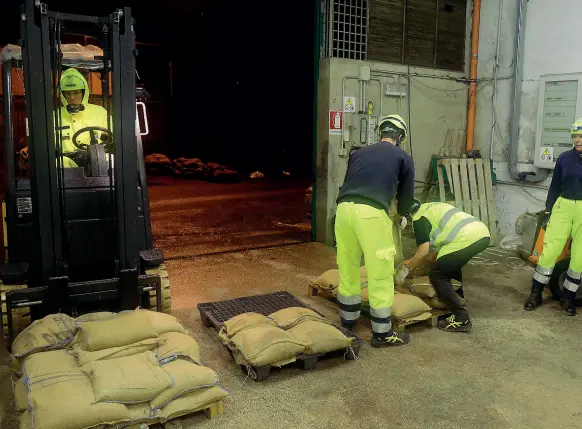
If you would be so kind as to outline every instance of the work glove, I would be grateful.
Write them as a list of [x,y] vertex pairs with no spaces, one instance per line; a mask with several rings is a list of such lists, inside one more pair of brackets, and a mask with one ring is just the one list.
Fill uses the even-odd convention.
[[406,217],[401,217],[400,224],[399,226],[401,231],[405,231],[404,230],[406,227],[408,222]]
[[402,266],[397,272],[395,276],[394,281],[396,286],[403,286],[404,282],[408,275],[409,275],[410,271],[409,267],[406,265],[402,265]]
[[551,212],[549,211],[545,211],[543,215],[542,225],[542,229],[547,230],[548,224],[551,217]]

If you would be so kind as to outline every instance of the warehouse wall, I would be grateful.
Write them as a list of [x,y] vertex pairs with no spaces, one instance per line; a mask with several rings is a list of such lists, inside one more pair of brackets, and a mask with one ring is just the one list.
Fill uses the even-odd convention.
[[[488,156],[492,153],[498,178],[502,181],[496,188],[496,199],[502,233],[513,231],[516,218],[523,212],[542,210],[551,177],[539,186],[522,188],[509,177],[507,163],[507,152],[509,137],[510,101],[513,79],[508,79],[512,74],[516,34],[517,0],[493,0],[482,2],[479,62],[479,79],[491,79],[494,74],[499,7],[501,1],[501,26],[499,50],[499,75],[497,97],[497,108],[493,107],[493,82],[485,81],[479,85],[476,138],[476,147]],[[536,171],[533,165],[538,101],[540,75],[582,72],[582,57],[575,54],[579,41],[579,18],[582,14],[582,3],[578,0],[530,0],[527,5],[524,52],[523,79],[520,83],[522,93],[518,157],[521,171]]]
[[[318,99],[318,126],[316,208],[316,236],[318,241],[332,243],[331,219],[335,211],[335,202],[339,188],[343,182],[347,165],[347,155],[340,155],[342,135],[329,135],[329,111],[341,111],[343,106],[342,83],[344,77],[358,77],[360,65],[364,64],[370,66],[372,77],[382,81],[382,90],[377,82],[371,82],[368,86],[365,102],[372,101],[375,107],[373,115],[398,113],[409,123],[410,137],[403,148],[414,158],[417,180],[425,180],[429,174],[431,155],[443,153],[460,155],[463,151],[467,96],[466,85],[455,81],[464,75],[461,73],[440,71],[415,67],[411,67],[410,96],[406,95],[402,98],[382,95],[386,84],[397,84],[399,78],[401,91],[408,93],[408,67],[378,62],[367,62],[333,58],[326,58],[321,61]],[[344,130],[349,129],[350,141],[347,145],[348,153],[352,143],[360,140],[359,118],[354,114],[344,113]],[[358,80],[347,80],[344,95],[356,97],[356,108],[359,103]],[[432,77],[415,77],[414,74],[431,75]],[[383,112],[380,112],[380,99],[383,103]]]

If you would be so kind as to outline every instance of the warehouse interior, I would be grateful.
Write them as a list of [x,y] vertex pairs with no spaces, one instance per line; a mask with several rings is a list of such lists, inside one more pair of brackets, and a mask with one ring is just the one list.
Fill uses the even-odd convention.
[[[206,0],[169,0],[155,7],[144,7],[142,2],[105,0],[96,5],[63,0],[53,0],[48,5],[73,13],[104,14],[127,4],[133,7],[138,45],[137,73],[151,96],[146,102],[151,133],[143,137],[148,177],[152,231],[156,245],[164,252],[167,278],[171,280],[171,313],[198,345],[201,364],[215,371],[226,396],[222,415],[213,418],[196,411],[163,427],[245,429],[346,428],[577,428],[581,427],[578,396],[580,316],[565,317],[554,291],[563,278],[544,290],[543,305],[535,312],[523,311],[543,244],[539,238],[541,218],[558,154],[571,147],[570,125],[582,114],[582,62],[571,50],[579,38],[576,30],[582,6],[578,0],[325,0],[277,7],[271,2],[213,2]],[[273,366],[264,382],[237,361],[200,310],[200,303],[240,303],[262,294],[287,292],[337,326],[341,324],[337,302],[315,285],[338,266],[334,229],[338,193],[347,169],[350,151],[375,143],[378,118],[397,113],[407,122],[409,133],[402,148],[414,159],[416,196],[424,202],[448,202],[485,222],[491,233],[492,245],[463,267],[464,298],[474,326],[470,333],[446,333],[425,321],[402,325],[412,341],[404,347],[377,349],[370,347],[372,319],[363,314],[352,332],[363,341],[356,360],[349,360],[349,348],[337,355],[318,357],[316,368],[304,369],[302,362]],[[30,427],[15,408],[16,373],[11,352],[0,345],[0,428]],[[3,3],[0,44],[15,43],[18,32],[18,0]],[[418,250],[410,221],[401,234],[402,261]],[[435,320],[450,314],[428,305]],[[197,172],[201,162],[220,165]],[[238,174],[213,174],[228,170]]]

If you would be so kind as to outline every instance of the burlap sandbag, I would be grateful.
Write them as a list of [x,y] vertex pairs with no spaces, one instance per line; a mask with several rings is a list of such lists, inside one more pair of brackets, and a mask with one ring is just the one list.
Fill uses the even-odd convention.
[[132,404],[151,401],[164,390],[171,386],[173,381],[166,371],[160,367],[154,354],[148,351],[137,355],[92,362],[81,368],[91,379],[97,402],[115,402],[127,404]]
[[324,290],[330,291],[337,288],[339,285],[339,270],[335,269],[332,269],[325,272],[315,280],[310,283],[319,289]]
[[15,401],[15,409],[20,412],[25,411],[28,407],[28,402],[26,386],[24,382],[24,378],[20,378],[14,383],[13,388],[14,395]]
[[78,375],[78,369],[74,357],[69,354],[66,350],[57,350],[33,354],[26,358],[23,364],[23,368],[28,384],[47,377],[63,377],[71,374]]
[[171,402],[161,410],[162,422],[198,411],[204,408],[208,405],[221,400],[227,396],[227,392],[218,387],[214,386],[214,387],[207,388],[184,395]]
[[312,310],[304,307],[289,307],[270,314],[269,317],[275,321],[280,328],[285,329],[289,329],[298,324],[310,320],[323,321],[323,322],[327,321],[324,317]]
[[419,298],[413,295],[401,294],[395,294],[392,309],[392,316],[402,320],[409,319],[423,313],[430,312],[431,308]]
[[246,329],[262,325],[273,326],[277,325],[275,321],[259,313],[248,312],[236,316],[224,322],[223,328],[220,330],[219,336],[224,341],[231,338],[238,333]]
[[[321,290],[327,291],[333,295],[333,296],[337,296],[340,281],[338,269],[333,269],[325,272],[319,277],[315,280],[309,283],[313,286]],[[360,270],[360,281],[362,284],[367,283],[366,272],[365,265]]]
[[[422,277],[411,278],[407,278],[405,282],[405,286],[409,289],[412,294],[421,298],[426,298],[428,299],[437,297],[436,291],[432,285],[428,276],[420,276]],[[456,291],[461,288],[463,284],[452,278],[451,283]]]
[[95,398],[90,380],[82,371],[78,370],[76,375],[71,374],[66,377],[55,378],[51,377],[44,377],[35,382],[31,382],[29,388],[29,395],[30,409],[22,415],[20,427],[28,429],[82,429],[104,424],[114,424],[130,420],[127,408],[124,404],[110,403],[95,403]]
[[[449,306],[442,301],[437,297],[429,299],[425,299],[424,302],[432,308],[435,309],[443,309],[441,310],[449,309]],[[459,297],[460,300],[462,305],[465,306],[467,303],[466,299]]]
[[293,327],[287,331],[297,340],[308,345],[303,353],[308,354],[322,354],[337,350],[346,349],[354,340],[346,336],[337,328],[329,324],[316,321],[305,321]]
[[87,322],[78,322],[76,323],[83,333],[83,338],[80,344],[83,350],[92,351],[99,351],[107,348],[124,346],[152,338],[157,338],[158,336],[145,310],[134,310],[132,311],[125,311],[106,319]]
[[177,332],[185,334],[187,331],[179,322],[174,316],[168,314],[147,310],[137,310],[144,313],[149,319],[157,334],[160,335],[170,332]]
[[42,319],[35,321],[17,336],[12,345],[12,352],[15,357],[20,359],[34,353],[42,351],[61,349],[67,346],[73,339],[78,329],[75,325],[75,320],[66,314],[53,314],[47,316]]
[[297,354],[301,353],[306,349],[306,344],[296,340],[287,332],[279,328],[266,325],[263,325],[252,328],[246,329],[235,335],[232,339],[231,347],[236,351],[235,358],[239,364],[247,364],[256,367],[260,367],[270,365],[281,365],[294,361]]
[[111,312],[95,312],[93,313],[88,313],[80,316],[75,319],[78,322],[84,322],[101,320],[106,319],[115,315],[115,313]]
[[196,363],[200,364],[200,348],[197,342],[194,338],[187,334],[176,332],[169,332],[164,334],[160,335],[159,339],[164,340],[164,343],[160,344],[157,349],[155,354],[159,362],[162,364],[166,361],[174,360],[179,357],[184,358]]
[[[149,426],[160,422],[160,417],[156,418],[156,413],[151,409],[150,405],[147,401],[146,403],[127,405],[128,414],[130,421],[116,427],[129,428],[134,425],[138,425],[136,429],[142,429],[138,426],[142,423],[146,423]],[[113,429],[112,427],[107,429]]]
[[165,406],[177,398],[193,391],[213,386],[218,383],[218,375],[212,369],[181,359],[177,359],[163,366],[163,367],[172,378],[174,382],[172,386],[161,393],[150,401],[150,406],[154,410]]
[[76,358],[78,366],[83,366],[94,361],[119,358],[121,357],[130,356],[148,351],[152,351],[165,342],[161,337],[144,340],[136,343],[118,347],[113,347],[93,352],[83,350],[80,344],[74,345],[68,352]]

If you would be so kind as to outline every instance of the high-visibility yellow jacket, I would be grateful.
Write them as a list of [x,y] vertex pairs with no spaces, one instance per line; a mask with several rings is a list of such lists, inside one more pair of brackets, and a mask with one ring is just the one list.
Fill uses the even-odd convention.
[[[60,109],[62,133],[62,149],[63,153],[72,152],[79,150],[72,144],[72,139],[75,132],[85,127],[95,126],[107,128],[107,110],[98,105],[88,103],[90,93],[88,83],[82,74],[73,67],[64,71],[61,76],[61,81],[68,79],[73,79],[77,81],[84,91],[82,103],[84,108],[80,111],[75,113],[70,113],[67,108],[67,102],[62,92],[62,87],[60,99],[63,106]],[[77,139],[77,143],[89,144],[91,135],[88,131],[79,135]],[[100,137],[101,133],[97,132],[98,142]],[[60,137],[57,129],[56,139]]]
[[433,250],[437,252],[437,259],[441,257],[465,248],[479,240],[486,237],[490,237],[490,233],[486,225],[474,217],[460,210],[449,204],[445,203],[434,202],[422,204],[419,209],[412,217],[413,222],[418,220],[423,217],[427,219],[431,225],[430,238],[430,245]]

